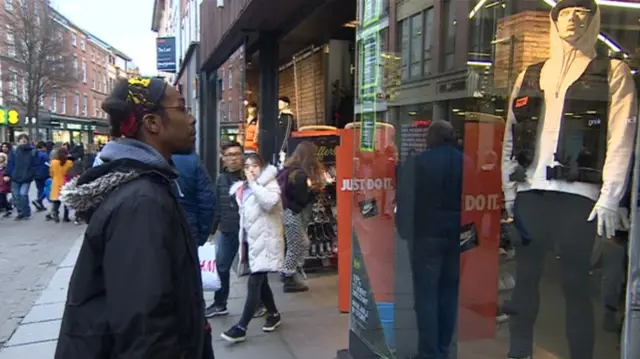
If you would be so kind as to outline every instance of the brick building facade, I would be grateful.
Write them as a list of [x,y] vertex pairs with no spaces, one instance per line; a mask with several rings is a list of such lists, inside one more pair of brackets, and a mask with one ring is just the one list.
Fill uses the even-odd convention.
[[[72,54],[71,65],[77,75],[77,80],[60,89],[42,94],[39,103],[38,119],[27,119],[23,101],[18,101],[16,94],[25,97],[29,74],[25,71],[16,71],[22,68],[15,53],[15,47],[24,40],[16,33],[21,20],[18,16],[22,2],[14,1],[5,1],[0,4],[0,18],[4,24],[0,30],[0,108],[0,140],[14,140],[18,133],[30,132],[34,137],[62,142],[93,142],[94,135],[107,132],[107,116],[100,107],[116,81],[113,75],[122,71],[116,67],[116,57],[127,57],[90,33],[77,26],[48,5],[46,1],[31,0],[23,3],[28,7],[47,6],[46,11],[37,11],[35,17],[37,23],[39,15],[50,16],[62,39],[63,52],[67,51]],[[9,123],[6,116],[10,112],[18,113],[19,123]]]

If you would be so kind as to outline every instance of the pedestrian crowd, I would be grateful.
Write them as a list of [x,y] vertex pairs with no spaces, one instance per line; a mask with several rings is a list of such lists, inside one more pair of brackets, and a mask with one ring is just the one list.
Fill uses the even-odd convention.
[[[3,142],[0,149],[0,212],[3,218],[12,217],[15,211],[14,220],[19,221],[30,219],[32,214],[32,208],[38,212],[48,212],[45,218],[49,221],[60,222],[60,211],[63,211],[62,222],[67,223],[71,222],[69,210],[67,206],[62,205],[59,196],[62,186],[72,178],[81,175],[93,162],[95,155],[94,147],[90,145],[64,143],[57,145],[53,142],[35,141],[30,142],[28,134],[20,134],[17,138],[17,143]],[[37,190],[36,197],[30,200],[29,193],[33,183]],[[75,218],[74,223],[80,224],[80,218]]]
[[[269,273],[279,273],[285,293],[308,291],[308,284],[302,268],[310,244],[306,229],[311,203],[327,181],[323,166],[317,159],[315,144],[302,141],[279,169],[256,152],[236,142],[223,142],[220,151],[223,167],[214,182],[194,151],[196,123],[180,93],[158,78],[137,78],[120,81],[103,105],[111,126],[111,141],[98,151],[88,148],[39,142],[32,145],[26,135],[20,135],[15,146],[5,143],[0,154],[0,206],[8,217],[17,212],[16,221],[31,218],[31,205],[38,211],[48,211],[46,219],[53,222],[70,222],[72,212],[76,223],[87,223],[82,245],[70,283],[55,356],[60,359],[120,357],[143,358],[214,358],[209,318],[226,316],[233,262],[237,263],[236,274],[248,277],[245,305],[238,322],[221,335],[229,344],[245,341],[248,326],[252,319],[263,317],[263,332],[273,332],[280,326],[282,318],[277,308],[269,278]],[[198,247],[215,241],[217,272],[221,283],[212,304],[205,307]],[[29,189],[33,181],[38,188],[38,197],[29,202]]]

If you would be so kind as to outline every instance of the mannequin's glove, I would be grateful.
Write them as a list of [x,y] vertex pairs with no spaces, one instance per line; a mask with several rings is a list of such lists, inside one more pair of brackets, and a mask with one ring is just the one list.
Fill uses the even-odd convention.
[[620,217],[618,213],[617,209],[613,209],[605,207],[596,203],[588,218],[589,223],[590,222],[597,218],[597,234],[602,237],[607,238],[613,238],[615,235],[616,228],[618,228],[620,221]]
[[504,208],[509,218],[514,218],[514,207],[515,201],[513,200],[509,200],[504,202]]
[[629,211],[628,209],[624,207],[620,207],[617,212],[619,216],[619,224],[617,230],[626,231],[630,230],[630,216]]

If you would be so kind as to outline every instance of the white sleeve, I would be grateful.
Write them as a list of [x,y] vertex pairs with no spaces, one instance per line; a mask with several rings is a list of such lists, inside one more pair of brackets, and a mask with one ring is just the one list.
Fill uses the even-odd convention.
[[627,180],[630,169],[631,160],[633,153],[637,122],[637,96],[635,84],[629,67],[623,62],[615,60],[611,62],[612,67],[609,80],[610,96],[606,155],[603,170],[603,183],[598,204],[606,208],[613,209],[618,208],[619,204],[625,193]]
[[502,173],[502,187],[505,201],[511,201],[515,200],[517,187],[517,183],[510,180],[510,176],[514,171],[518,164],[516,160],[512,156],[513,145],[512,126],[515,122],[515,118],[512,106],[513,100],[518,93],[522,84],[525,72],[523,71],[516,79],[513,90],[509,99],[508,100],[508,111],[503,140],[502,151],[502,163],[501,167]]
[[281,198],[280,188],[276,180],[274,179],[263,186],[254,181],[249,183],[249,185],[258,203],[263,210],[269,212],[280,202]]

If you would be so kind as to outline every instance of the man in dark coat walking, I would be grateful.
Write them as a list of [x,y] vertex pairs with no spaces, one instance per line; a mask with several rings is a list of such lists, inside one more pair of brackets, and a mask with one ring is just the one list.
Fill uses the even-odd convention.
[[193,152],[195,136],[195,121],[186,108],[184,99],[176,90],[158,78],[134,78],[120,81],[102,107],[109,116],[112,134],[117,140],[109,143],[102,152],[103,165],[91,169],[69,182],[62,190],[61,200],[88,222],[82,246],[71,279],[55,355],[56,359],[138,358],[169,359],[213,358],[210,329],[204,318],[204,303],[197,248],[182,209],[176,198],[176,173],[170,163],[172,154]]
[[215,201],[212,182],[206,171],[202,165],[199,156],[195,153],[184,155],[176,155],[172,156],[173,163],[179,175],[178,181],[179,187],[178,199],[183,208],[190,227],[193,239],[197,242],[198,246],[204,245],[208,240],[213,222],[215,207]]

